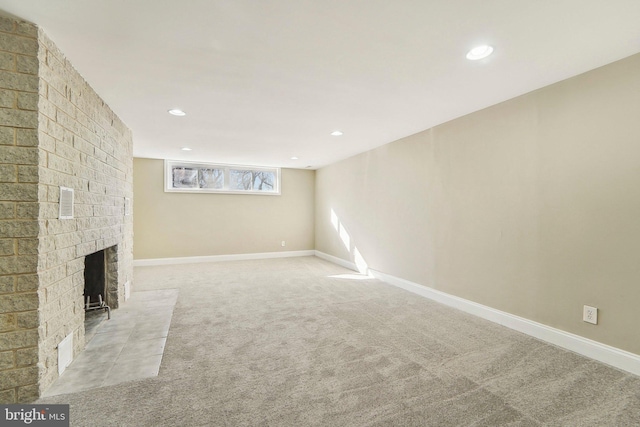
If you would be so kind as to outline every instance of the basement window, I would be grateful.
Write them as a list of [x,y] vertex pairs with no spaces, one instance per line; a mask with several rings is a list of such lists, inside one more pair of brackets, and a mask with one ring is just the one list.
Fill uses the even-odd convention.
[[280,195],[280,168],[273,168],[235,165],[231,165],[165,160],[165,192],[217,193],[276,195]]

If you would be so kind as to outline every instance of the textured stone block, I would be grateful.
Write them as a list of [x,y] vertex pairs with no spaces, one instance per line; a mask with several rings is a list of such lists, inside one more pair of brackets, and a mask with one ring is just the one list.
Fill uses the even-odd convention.
[[0,391],[0,402],[1,402],[8,404],[15,403],[16,401],[15,388],[12,389]]
[[35,129],[16,129],[16,144],[19,146],[31,146],[35,147],[38,146],[38,131]]
[[16,365],[20,367],[34,365],[38,362],[38,351],[37,346],[33,348],[23,349],[17,350],[16,355]]
[[23,165],[38,165],[38,149],[35,147],[2,146],[0,147],[0,164]]
[[53,89],[57,90],[60,92],[64,92],[66,86],[66,82],[64,78],[60,75],[55,73],[51,68],[40,63],[38,74],[41,78],[42,82],[46,83],[47,87],[47,94]]
[[39,316],[37,311],[31,311],[27,312],[22,312],[17,314],[17,323],[18,329],[34,329],[38,328],[39,324]]
[[15,27],[16,23],[15,20],[14,20],[9,17],[2,15],[0,15],[0,31],[9,32],[11,33],[15,32]]
[[0,219],[8,219],[15,218],[16,212],[16,204],[13,202],[0,202]]
[[[48,93],[48,100],[60,110],[67,114],[66,120],[71,120],[75,118],[76,112],[76,107],[67,99],[65,95],[54,89],[50,89]],[[74,124],[69,127],[75,127],[79,124],[74,120],[73,121]]]
[[73,260],[67,263],[66,275],[70,276],[79,272],[83,272],[85,268],[85,261],[83,257],[81,257]]
[[39,83],[38,76],[25,74],[16,73],[9,71],[3,71],[0,81],[0,88],[34,93],[38,93]]
[[75,135],[73,132],[66,129],[65,129],[62,142],[68,146],[71,147],[73,146],[73,141],[75,137]]
[[20,292],[37,291],[38,287],[38,277],[35,273],[31,275],[21,275],[16,277],[16,292]]
[[72,175],[74,171],[74,166],[72,162],[52,153],[49,153],[48,158],[48,166],[49,168],[65,174]]
[[[0,351],[4,351],[13,349],[31,347],[37,346],[38,342],[38,330],[27,330],[25,331],[19,331],[0,333]],[[5,388],[0,385],[0,389]]]
[[[45,117],[50,120],[56,120],[56,107],[53,103],[41,98],[40,101],[39,108],[38,112]],[[43,130],[49,129],[49,124],[47,121],[46,126],[42,126]]]
[[41,127],[40,129],[42,130],[57,140],[63,140],[64,136],[65,128],[59,124],[54,120],[46,120],[46,128]]
[[0,107],[5,108],[14,108],[16,104],[16,92],[10,90],[4,89],[0,89]]
[[38,116],[36,111],[32,111],[9,109],[0,109],[0,123],[9,126],[21,128],[30,128],[35,129],[38,124]]
[[15,331],[17,328],[17,315],[14,313],[10,313],[6,314],[0,314],[0,332],[4,332]]
[[80,134],[81,126],[74,118],[58,108],[57,107],[56,116],[56,123],[64,129],[64,130],[69,131],[75,134]]
[[84,153],[89,155],[93,155],[94,145],[93,146],[90,142],[80,137],[78,137],[74,139],[74,148],[75,148]]
[[[57,219],[59,216],[59,204],[57,203],[44,202],[40,204],[40,218],[49,220],[53,219]],[[77,217],[75,206],[74,208],[74,217]]]
[[19,109],[36,111],[38,108],[38,100],[39,98],[37,93],[33,93],[19,92],[17,98],[17,106]]
[[0,52],[0,70],[16,71],[16,62],[15,55],[11,53],[7,52]]
[[38,166],[30,166],[22,165],[18,167],[18,172],[17,177],[19,182],[24,183],[36,183],[39,181]]
[[31,37],[26,37],[10,34],[0,33],[0,50],[10,52],[26,55],[37,56],[38,44],[37,40]]
[[[106,194],[106,186],[97,182],[93,181],[89,181],[89,190],[91,193],[102,194]],[[92,203],[98,205],[102,205],[102,203]]]
[[11,183],[17,181],[17,169],[15,165],[7,164],[0,164],[0,182]]
[[38,183],[54,186],[59,186],[59,175],[58,173],[47,168],[39,165],[38,174]]
[[68,80],[73,77],[68,72],[67,68],[72,68],[67,62],[64,55],[55,44],[52,42],[46,45],[47,50],[46,54],[46,63],[56,74],[64,76],[68,83],[74,83]]
[[[82,128],[80,133],[80,137],[84,139],[90,143],[94,147],[100,147],[101,134],[97,131],[92,131],[86,128]],[[101,163],[98,159],[94,159],[97,165]]]
[[14,286],[15,280],[14,276],[0,276],[0,294],[3,294],[10,293],[14,292]]
[[12,313],[33,310],[37,310],[38,306],[38,295],[34,291],[29,293],[21,293],[0,295],[0,313]]
[[56,248],[61,249],[70,247],[75,246],[83,242],[80,236],[80,233],[76,232],[72,232],[68,233],[59,234],[54,237]]
[[2,126],[1,128],[0,126],[0,145],[15,145],[15,129],[11,127],[6,127]]
[[27,36],[35,39],[38,35],[38,27],[31,23],[23,21],[19,21],[16,23],[15,32],[17,34]]
[[39,239],[18,239],[18,255],[37,255],[39,246]]
[[30,403],[34,401],[39,398],[39,388],[37,384],[30,385],[18,387],[18,394],[17,401],[21,403]]
[[[38,184],[38,200],[45,202],[53,202],[57,203],[59,200],[59,186],[54,186]],[[46,220],[45,225],[46,227]]]
[[0,183],[0,194],[2,194],[3,199],[7,201],[28,201],[37,200],[38,194],[38,186],[35,184],[11,183]]
[[41,236],[39,239],[40,242],[39,247],[39,253],[41,256],[56,249],[55,242],[55,236],[50,235],[52,236]]
[[10,369],[15,367],[15,355],[13,351],[8,351],[6,352],[1,352],[0,355],[0,370],[5,370]]
[[110,142],[104,140],[102,141],[101,142],[101,148],[108,156],[113,157],[115,156],[115,148],[113,144],[114,143],[108,143]]
[[[31,202],[16,203],[16,214],[17,218],[24,220],[31,219],[37,219],[39,214],[39,207],[37,203]],[[28,237],[32,234],[26,234],[22,233],[13,237]],[[36,222],[35,226],[36,232],[37,236],[37,229],[38,225]],[[33,224],[30,225],[33,226]]]
[[38,377],[38,370],[37,366],[23,368],[0,372],[0,389],[5,389],[37,383]]
[[6,256],[15,255],[14,243],[14,239],[0,239],[0,256]]
[[96,147],[94,150],[95,151],[94,155],[99,162],[106,163],[107,161],[107,157],[108,157],[107,153],[100,149]]
[[[60,299],[62,296],[70,291],[72,287],[72,280],[71,275],[55,283],[48,285],[45,289],[45,303],[50,304],[55,301]],[[64,316],[66,313],[61,314]]]
[[55,43],[46,35],[42,29],[39,29],[38,38],[41,45],[41,50],[46,51],[47,55],[51,55],[55,56],[59,60],[63,60],[64,56]]
[[57,203],[59,202],[59,186],[51,186],[39,185],[39,200]]
[[47,286],[53,283],[57,282],[61,280],[67,276],[67,272],[66,265],[59,265],[52,268],[39,272],[42,286]]
[[30,74],[37,75],[38,71],[38,62],[37,57],[31,56],[16,55],[16,59],[15,63],[17,71],[24,74]]
[[99,229],[90,229],[81,232],[81,240],[84,242],[96,241],[100,239],[102,236],[103,230]]
[[58,141],[55,148],[55,153],[61,157],[75,163],[80,163],[80,151],[76,149],[72,146],[68,144],[62,143]]
[[66,265],[66,263],[76,258],[76,250],[74,246],[69,248],[59,249],[52,252],[46,254],[46,256],[43,261],[44,268],[49,269],[63,264]]
[[[5,275],[20,274],[36,272],[37,266],[37,257],[32,255],[27,255],[23,256],[10,256],[0,257],[0,275]],[[2,308],[0,308],[1,313]]]
[[74,208],[74,216],[77,218],[88,217],[93,216],[93,208],[91,205],[77,204]]
[[74,232],[77,230],[76,223],[78,221],[72,220],[57,219],[47,220],[47,235],[56,235],[66,233]]
[[83,257],[89,254],[93,253],[97,251],[96,246],[96,242],[94,241],[90,241],[92,242],[88,242],[80,244],[76,246],[76,256],[79,257]]

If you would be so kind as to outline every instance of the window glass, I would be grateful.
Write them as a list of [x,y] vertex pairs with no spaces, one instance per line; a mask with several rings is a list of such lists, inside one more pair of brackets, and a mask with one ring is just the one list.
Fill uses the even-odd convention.
[[272,168],[187,162],[165,160],[165,191],[173,191],[221,193],[250,194],[280,194],[280,168]]
[[177,167],[173,169],[173,188],[198,188],[198,169],[194,168]]
[[199,188],[220,189],[224,189],[224,170],[216,168],[200,168],[199,171]]
[[252,171],[248,170],[244,170],[230,169],[230,189],[235,190],[240,190],[244,191],[248,190],[252,190]]

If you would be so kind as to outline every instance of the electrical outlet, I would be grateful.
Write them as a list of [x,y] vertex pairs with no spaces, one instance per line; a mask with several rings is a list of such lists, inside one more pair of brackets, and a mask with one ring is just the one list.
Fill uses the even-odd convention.
[[583,321],[594,324],[597,324],[597,314],[598,309],[590,306],[584,305],[583,312]]
[[284,247],[286,246],[286,242],[284,240],[281,242],[281,246]]

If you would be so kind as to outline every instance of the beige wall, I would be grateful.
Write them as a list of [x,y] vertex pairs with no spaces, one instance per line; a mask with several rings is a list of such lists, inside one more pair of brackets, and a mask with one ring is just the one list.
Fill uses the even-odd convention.
[[[134,215],[134,259],[147,259],[305,250],[314,250],[314,198],[315,172],[307,170],[282,169],[281,196],[218,194],[165,193],[163,185],[163,160],[135,158],[134,163],[134,192],[136,196]],[[286,247],[280,246],[284,239]]]
[[[638,354],[640,349],[638,336],[640,281],[640,54],[461,118],[316,171],[316,250],[354,261],[354,245],[371,268]],[[600,323],[596,326],[582,322],[583,304],[599,307]],[[350,237],[348,250],[338,234],[341,225]],[[341,223],[337,231],[331,219],[332,208]]]

